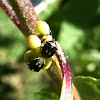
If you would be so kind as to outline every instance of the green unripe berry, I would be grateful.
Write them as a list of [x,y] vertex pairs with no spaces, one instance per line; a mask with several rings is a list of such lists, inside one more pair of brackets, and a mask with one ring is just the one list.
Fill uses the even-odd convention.
[[34,58],[39,57],[41,57],[42,56],[41,51],[41,47],[39,47],[39,48],[31,50],[31,54]]
[[39,35],[46,35],[50,34],[50,29],[48,24],[44,21],[39,21],[36,26],[37,31],[41,34]]
[[41,40],[35,35],[30,35],[28,36],[26,42],[27,40],[27,46],[32,49],[35,49],[41,46]]
[[45,64],[42,69],[47,69],[51,66],[52,62],[52,58],[46,58],[45,60]]
[[27,64],[31,62],[34,58],[42,56],[41,53],[41,52],[40,48],[35,48],[37,49],[28,50],[24,55],[24,60]]
[[28,50],[24,55],[24,60],[27,64],[31,62],[30,61],[32,60],[31,54],[31,50]]

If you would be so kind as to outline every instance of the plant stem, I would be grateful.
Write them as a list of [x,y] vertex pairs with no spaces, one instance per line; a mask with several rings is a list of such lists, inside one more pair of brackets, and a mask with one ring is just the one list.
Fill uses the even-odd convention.
[[24,32],[26,37],[31,34],[39,35],[39,34],[36,29],[36,25],[39,20],[38,16],[37,15],[34,10],[33,6],[29,0],[8,0],[13,8],[13,10],[14,10],[16,14],[19,19],[20,23],[21,23],[23,32]]
[[[64,94],[61,94],[61,100],[64,100],[62,99],[67,100],[71,100],[71,90],[72,86],[71,75],[68,62],[65,54],[63,50],[60,45],[56,42],[57,48],[58,48],[56,56],[57,56],[62,72],[62,75],[64,79],[65,83],[64,84],[64,89],[65,87],[64,92],[61,92]],[[64,96],[64,97],[63,98],[63,96]]]

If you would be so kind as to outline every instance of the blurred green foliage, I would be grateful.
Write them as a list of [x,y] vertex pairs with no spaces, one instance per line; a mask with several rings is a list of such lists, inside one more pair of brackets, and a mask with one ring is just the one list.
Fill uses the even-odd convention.
[[78,87],[79,92],[82,97],[83,100],[99,100],[100,98],[100,79],[96,79],[92,77],[87,76],[87,77],[82,76],[78,76],[78,78],[77,76],[74,80],[75,85],[76,83],[76,87]]
[[[52,34],[55,39],[60,43],[65,52],[68,57],[69,62],[72,76],[72,79],[82,98],[82,100],[100,100],[100,0],[54,0],[56,1],[48,5],[47,9],[40,13],[39,16],[41,20],[45,20],[49,24],[52,31]],[[25,67],[21,66],[22,63],[23,65],[23,57],[24,53],[27,49],[25,41],[25,38],[21,33],[16,27],[4,13],[1,9],[0,11],[0,99],[3,100],[58,100],[59,96],[54,86],[49,78],[46,73],[47,72],[42,71],[39,73],[34,73],[30,71]],[[16,79],[16,76],[20,76],[18,77]],[[26,66],[25,63],[24,66]]]

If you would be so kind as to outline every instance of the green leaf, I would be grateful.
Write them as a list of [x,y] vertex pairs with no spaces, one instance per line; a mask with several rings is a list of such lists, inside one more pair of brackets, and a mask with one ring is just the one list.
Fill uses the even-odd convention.
[[50,86],[50,87],[43,89],[39,92],[35,93],[36,95],[39,99],[40,100],[59,100],[59,96],[57,92],[57,90],[56,92],[53,86]]
[[82,98],[82,100],[100,100],[100,79],[98,79],[91,77],[77,76],[79,77],[74,78],[73,81],[75,85],[78,90],[80,95]]

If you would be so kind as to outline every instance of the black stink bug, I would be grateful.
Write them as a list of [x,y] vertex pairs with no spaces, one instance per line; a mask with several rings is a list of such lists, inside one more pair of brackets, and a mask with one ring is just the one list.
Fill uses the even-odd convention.
[[39,57],[34,59],[28,64],[30,70],[32,70],[36,72],[38,72],[42,69],[44,65],[44,61],[43,57]]
[[42,48],[42,56],[46,58],[49,58],[54,55],[57,49],[55,42],[56,41],[47,41]]

